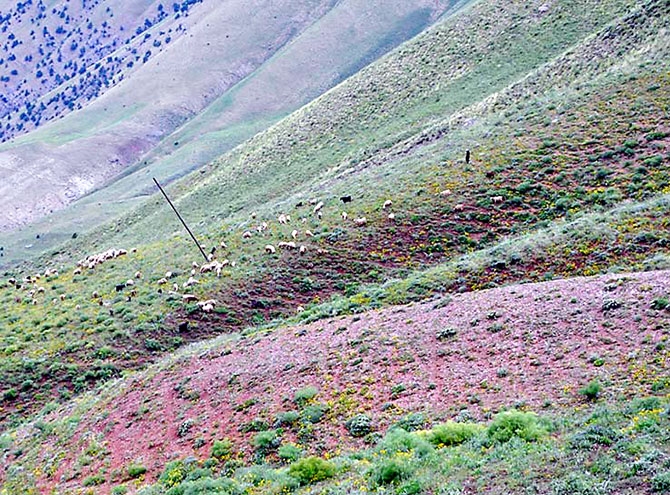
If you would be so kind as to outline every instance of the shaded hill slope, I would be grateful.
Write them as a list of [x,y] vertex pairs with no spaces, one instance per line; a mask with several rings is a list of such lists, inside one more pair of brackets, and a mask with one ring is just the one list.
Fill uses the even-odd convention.
[[[347,0],[343,2],[319,1],[275,2],[271,5],[260,2],[197,3],[167,14],[161,3],[146,8],[151,13],[155,7],[156,19],[147,17],[136,30],[131,19],[116,19],[113,7],[123,11],[124,6],[100,6],[92,13],[85,9],[78,16],[93,15],[102,9],[119,23],[117,36],[107,33],[97,33],[104,42],[94,72],[106,81],[100,85],[91,74],[93,61],[82,60],[98,52],[80,55],[63,46],[65,67],[82,65],[66,80],[43,96],[26,94],[20,85],[14,89],[36,113],[42,107],[40,97],[49,104],[41,113],[51,113],[50,119],[58,120],[0,147],[0,162],[4,168],[3,195],[6,206],[0,228],[13,228],[41,217],[106,184],[133,165],[139,168],[152,162],[155,174],[169,180],[186,173],[308,101],[344,78],[349,73],[422,30],[450,6],[426,1],[385,3],[382,15],[370,15],[380,9],[378,5]],[[169,157],[163,166],[155,162],[193,140],[196,134],[179,134],[152,156],[139,160],[174,131],[206,109],[210,109],[200,120],[197,136],[214,130],[227,138],[186,148],[179,157]],[[62,34],[61,44],[78,43],[75,39],[82,28],[72,16],[73,31]],[[17,120],[16,112],[40,122],[43,117],[20,107],[6,116],[13,122]],[[38,50],[37,41],[25,41],[15,50]],[[256,83],[237,86],[263,66],[263,71],[252,79]],[[116,191],[141,195],[145,185],[128,192],[122,185]],[[314,43],[316,31],[323,34],[318,43]],[[22,70],[30,71],[33,65],[25,63]],[[135,6],[140,19],[146,14]]]
[[[2,473],[7,490],[19,485],[29,493],[56,489],[56,493],[75,493],[85,479],[99,475],[98,493],[108,493],[109,485],[122,482],[129,465],[143,465],[147,470],[143,482],[155,480],[170,458],[207,458],[214,440],[231,438],[234,450],[249,460],[254,452],[251,442],[256,432],[278,427],[276,420],[294,409],[302,419],[282,425],[281,444],[292,443],[307,453],[330,454],[364,446],[363,440],[349,435],[344,423],[361,412],[372,419],[372,430],[382,432],[412,412],[430,422],[454,417],[466,407],[470,418],[481,419],[505,406],[520,405],[535,410],[563,411],[584,401],[576,391],[594,379],[606,385],[605,396],[622,398],[648,394],[667,386],[666,351],[670,281],[669,272],[649,272],[521,285],[460,295],[301,326],[280,328],[268,334],[258,333],[226,337],[190,348],[140,374],[107,385],[101,394],[88,395],[67,409],[44,413],[37,422],[21,427],[9,440],[10,453]],[[641,488],[639,475],[628,481],[613,480],[612,490],[634,483]],[[309,421],[307,411],[321,411]],[[305,403],[293,399],[310,395]]]

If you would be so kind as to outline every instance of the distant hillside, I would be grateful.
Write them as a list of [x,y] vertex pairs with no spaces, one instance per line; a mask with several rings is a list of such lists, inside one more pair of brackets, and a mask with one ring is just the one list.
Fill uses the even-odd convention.
[[[3,69],[2,88],[0,166],[2,172],[0,230],[11,229],[49,214],[118,177],[132,166],[138,169],[151,164],[153,173],[168,181],[184,175],[312,99],[385,52],[424,29],[455,3],[426,0],[375,2],[319,0],[287,0],[280,2],[205,1],[164,4],[159,2],[131,3],[120,0],[109,3],[85,3],[77,7],[63,1],[47,8],[42,2],[21,4],[2,16]],[[132,196],[146,194],[146,184],[138,185],[140,175],[133,179],[132,193],[124,185],[118,189]],[[170,135],[198,115],[197,123]],[[98,224],[108,212],[108,205],[99,211]]]

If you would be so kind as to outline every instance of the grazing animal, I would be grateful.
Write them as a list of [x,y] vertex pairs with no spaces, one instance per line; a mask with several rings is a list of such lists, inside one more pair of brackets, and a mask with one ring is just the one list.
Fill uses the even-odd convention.
[[159,285],[162,285],[167,284],[168,280],[166,278],[162,278],[157,281],[158,286]]
[[394,213],[390,213],[388,216],[388,219],[391,220],[395,220],[395,215]]
[[296,243],[294,242],[281,242],[278,244],[278,248],[291,250],[292,249],[296,249]]
[[171,271],[167,271],[165,274],[165,278],[168,279],[172,278],[173,274]]
[[461,204],[456,204],[453,209],[455,210],[453,211],[464,211],[465,207],[465,205]]
[[199,283],[197,280],[192,277],[188,277],[190,278],[183,284],[183,288],[187,288]]
[[465,163],[468,164],[470,163],[471,154],[469,149],[467,149],[465,155]]
[[390,207],[393,204],[391,200],[387,200],[383,203],[382,208],[382,209],[386,209]]
[[323,201],[321,201],[317,203],[313,210],[313,213],[317,213],[322,209],[324,205]]
[[341,215],[341,216],[343,220],[347,220],[348,218],[348,214],[346,212],[342,212]]
[[446,189],[442,191],[441,190],[440,195],[445,196],[451,195],[452,191],[450,189]]
[[183,322],[180,322],[178,325],[178,331],[181,333],[188,331],[189,326],[189,322],[187,321]]
[[504,198],[502,197],[504,196],[493,196],[491,199],[493,203],[502,203]]
[[367,221],[366,217],[360,217],[355,219],[354,218],[354,223],[357,225],[361,226],[366,224],[367,222]]
[[349,195],[345,196],[341,196],[340,199],[344,204],[348,203],[352,201],[352,197]]
[[297,203],[296,202],[295,208],[299,208],[303,206],[305,202],[301,201]]
[[115,287],[116,292],[121,292],[126,286],[125,282],[120,284],[116,284]]
[[79,268],[77,268],[73,271],[73,275],[80,275],[82,272],[81,268],[77,267]]
[[63,301],[65,301],[66,297],[65,294],[61,294],[60,296],[60,300]]
[[94,291],[92,294],[92,298],[95,299],[99,298],[99,295],[97,291]]
[[278,218],[278,222],[281,224],[286,224],[290,222],[290,215],[282,214],[280,214]]
[[222,249],[227,249],[227,243],[226,245],[225,241],[221,241],[220,245]]
[[183,295],[182,296],[182,300],[185,302],[197,302],[198,300],[197,296],[196,296],[192,294],[185,294]]
[[309,230],[305,230],[305,235],[309,237],[313,237],[315,235]]
[[142,276],[141,272],[139,271],[138,270],[135,274],[135,278],[138,279],[140,279]]
[[252,237],[252,233],[249,231],[245,231],[242,235],[243,238],[250,238]]
[[301,254],[305,254],[307,250],[306,246],[302,245],[301,245],[299,249],[299,253]]
[[126,286],[134,286],[134,281],[131,279],[130,279],[126,281]]
[[301,313],[305,311],[305,308],[304,307],[299,305],[296,309],[297,314],[298,313]]
[[276,252],[276,248],[272,245],[269,244],[265,246],[265,249],[266,253],[271,254],[275,254]]
[[294,229],[291,234],[291,236],[294,240],[297,239],[298,234],[299,234],[298,230]]

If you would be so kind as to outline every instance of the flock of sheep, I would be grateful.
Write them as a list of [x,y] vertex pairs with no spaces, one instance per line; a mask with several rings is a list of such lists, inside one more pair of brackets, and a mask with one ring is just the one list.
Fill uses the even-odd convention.
[[[216,260],[216,246],[211,249],[207,263],[200,265],[196,262],[192,263],[188,279],[180,285],[174,281],[168,294],[179,296],[184,302],[196,303],[199,309],[206,313],[214,311],[218,303],[215,299],[202,300],[192,293],[183,293],[182,290],[191,288],[200,283],[195,276],[211,273],[221,278],[225,268],[234,268],[237,262],[226,259]],[[17,289],[23,289],[34,305],[38,304],[37,295],[46,293],[45,287],[38,285],[42,277],[52,279],[59,276],[58,270],[47,269],[44,273],[25,277],[21,282],[11,277],[7,282]],[[305,244],[299,244],[299,237],[311,238],[315,235],[309,230],[301,231],[295,228],[290,232],[290,239],[279,242],[275,245],[266,243],[264,250],[266,254],[275,254],[277,250],[296,251],[302,256],[309,250]],[[73,276],[82,274],[85,269],[92,270],[106,262],[128,255],[128,250],[114,248],[79,260],[73,272]],[[128,302],[138,294],[134,287],[136,281],[142,279],[142,273],[137,271],[133,277],[115,286],[116,292],[120,292],[129,287],[133,288],[127,295]],[[262,236],[269,230],[270,226],[267,221],[261,221],[253,230],[245,230],[242,234],[242,239],[248,239],[254,236],[253,231]],[[311,214],[321,220],[324,206],[324,201],[310,200]],[[163,286],[167,285],[176,275],[169,270],[164,276],[156,281],[159,293],[163,293]],[[395,214],[390,212],[393,202],[387,199],[380,208],[389,212],[386,217],[391,221],[395,220]],[[290,214],[280,213],[276,219],[278,224],[284,226],[291,224]],[[93,291],[92,299],[97,301],[100,306],[111,306],[105,302],[97,291]],[[360,226],[367,224],[367,218],[362,216],[351,220],[355,225]],[[344,203],[351,202],[351,196],[344,196],[339,199]],[[346,222],[349,218],[347,212],[341,211],[341,218]],[[221,252],[228,248],[226,243],[222,240],[220,244]],[[59,299],[64,302],[66,294],[59,294]],[[306,223],[308,218],[302,217],[299,222]],[[250,217],[255,220],[257,215],[253,212]],[[16,301],[21,302],[22,298],[17,296]],[[130,253],[135,253],[137,249],[131,249]],[[303,307],[298,307],[297,311],[302,311]],[[304,206],[301,202],[296,207]],[[317,253],[324,253],[320,248]]]

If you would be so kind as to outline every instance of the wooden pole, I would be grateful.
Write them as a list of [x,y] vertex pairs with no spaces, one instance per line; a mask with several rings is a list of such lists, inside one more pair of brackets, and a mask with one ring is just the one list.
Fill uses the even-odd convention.
[[180,214],[167,195],[155,177],[153,180],[179,219],[191,237],[206,261],[209,261],[209,259],[198,241]]

